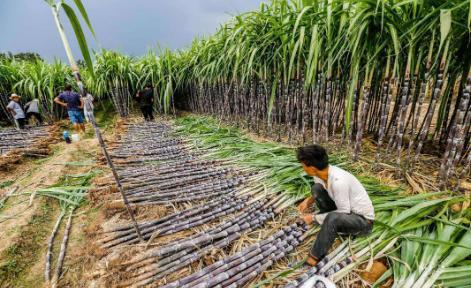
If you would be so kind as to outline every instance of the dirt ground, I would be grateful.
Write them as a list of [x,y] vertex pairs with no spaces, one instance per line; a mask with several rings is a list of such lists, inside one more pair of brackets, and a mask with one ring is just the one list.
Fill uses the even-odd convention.
[[[57,217],[60,212],[60,208],[55,199],[46,199],[39,196],[35,197],[27,193],[56,184],[62,176],[85,173],[93,168],[93,162],[98,150],[97,141],[91,138],[84,139],[77,143],[67,144],[63,142],[52,146],[53,154],[45,159],[35,160],[27,160],[10,171],[0,173],[1,183],[15,182],[13,184],[0,190],[0,195],[5,194],[12,189],[16,190],[15,194],[7,200],[5,207],[0,210],[0,266],[0,287],[41,287],[44,283],[44,262],[48,238],[52,230]],[[79,242],[83,240],[84,223],[82,218],[90,211],[89,207],[84,207],[76,211],[76,215],[70,238],[70,247],[74,247],[75,242]],[[54,253],[58,253],[58,248],[63,235],[59,234],[56,238]],[[67,250],[68,254],[64,265],[68,267],[68,261],[74,253]]]

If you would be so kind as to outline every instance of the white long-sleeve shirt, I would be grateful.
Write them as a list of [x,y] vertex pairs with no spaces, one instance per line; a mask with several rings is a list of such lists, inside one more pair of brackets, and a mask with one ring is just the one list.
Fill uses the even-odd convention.
[[[330,212],[335,212],[348,214],[352,213],[363,216],[367,219],[374,220],[375,215],[372,203],[365,189],[358,179],[348,172],[338,167],[330,165],[328,172],[328,183],[327,187],[323,180],[315,176],[313,177],[316,183],[322,184],[327,191],[332,200],[335,202],[338,209]],[[321,225],[328,213],[318,214],[314,216],[316,221]]]
[[32,112],[35,113],[39,113],[39,100],[35,99],[32,100],[25,104],[26,112],[28,113]]

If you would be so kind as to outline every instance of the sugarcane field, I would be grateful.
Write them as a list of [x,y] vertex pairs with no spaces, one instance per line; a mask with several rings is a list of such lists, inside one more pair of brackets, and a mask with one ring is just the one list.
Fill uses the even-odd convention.
[[345,288],[403,288],[442,287],[471,288],[471,0],[177,0],[171,1],[1,0],[0,9],[0,79],[0,287],[105,287],[220,288],[224,287]]

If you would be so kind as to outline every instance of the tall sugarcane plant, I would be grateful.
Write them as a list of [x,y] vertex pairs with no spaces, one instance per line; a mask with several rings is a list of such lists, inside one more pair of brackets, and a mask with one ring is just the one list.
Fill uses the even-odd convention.
[[[66,52],[73,74],[82,97],[86,97],[86,91],[84,86],[68,40],[59,17],[59,13],[63,8],[74,30],[78,42],[89,71],[93,76],[93,67],[86,40],[79,21],[73,9],[62,0],[56,3],[52,0],[48,0],[45,2],[50,6],[55,22]],[[109,154],[100,130],[97,124],[94,116],[92,107],[87,107],[87,116],[95,130],[95,134],[98,140],[107,163],[113,174],[115,182],[120,192],[126,207],[127,211],[131,218],[138,236],[142,241],[142,237],[140,231],[128,202],[116,170]],[[73,0],[92,33],[94,33],[86,12],[81,0]],[[86,101],[86,105],[90,105],[92,104]]]
[[[394,161],[398,170],[409,172],[425,148],[434,148],[438,155],[450,156],[445,151],[454,147],[451,140],[456,134],[456,142],[469,146],[470,131],[459,133],[450,132],[463,108],[461,101],[471,61],[471,56],[464,48],[470,45],[470,0],[444,1],[389,1],[385,0],[343,1],[299,1],[278,0],[262,4],[258,11],[243,14],[226,24],[212,37],[194,42],[191,48],[176,57],[186,60],[180,62],[177,93],[186,96],[186,107],[192,110],[216,115],[222,119],[230,120],[250,130],[280,139],[284,136],[289,142],[298,141],[327,142],[331,134],[341,134],[351,144],[354,160],[361,155],[361,141],[370,136],[377,144],[376,163],[386,158]],[[442,167],[451,167],[463,162],[465,155],[453,152],[454,158]],[[442,174],[441,179],[447,184],[451,175]],[[404,155],[409,155],[407,161],[403,161]]]
[[133,62],[131,58],[127,56],[111,51],[102,50],[101,53],[96,53],[95,72],[96,76],[94,85],[99,95],[107,93],[112,101],[115,108],[121,117],[126,117],[129,115],[133,89],[132,88],[134,82],[137,77],[133,67]]
[[[433,153],[443,157],[442,171],[439,175],[443,188],[457,177],[455,166],[463,165],[469,150],[470,129],[460,115],[469,115],[470,104],[466,105],[466,84],[471,61],[469,50],[470,40],[470,0],[432,1],[362,0],[358,1],[327,0],[323,1],[274,0],[260,5],[260,10],[239,15],[224,25],[211,37],[195,41],[188,50],[172,52],[165,50],[151,51],[143,57],[132,58],[112,51],[101,51],[96,54],[95,69],[84,70],[82,74],[89,90],[97,96],[111,99],[120,115],[125,117],[130,111],[132,96],[147,83],[154,84],[155,110],[165,113],[173,111],[176,104],[182,108],[212,114],[255,132],[292,142],[327,142],[334,134],[340,136],[352,149],[353,158],[358,159],[362,154],[363,138],[371,138],[376,146],[376,163],[388,160],[394,163],[398,171],[413,172],[413,167],[423,153]],[[15,91],[28,94],[23,97],[47,97],[42,105],[47,112],[52,109],[50,95],[61,89],[56,83],[66,71],[57,64],[28,65],[2,60],[1,69],[6,71],[0,80],[3,108],[8,94]],[[52,10],[58,20],[58,8],[63,9],[72,21],[82,49],[87,46],[74,11],[64,2],[47,1],[57,6]],[[83,51],[88,67],[92,64],[88,51]],[[2,109],[2,119],[8,119],[8,113]],[[79,11],[85,11],[77,0]],[[88,27],[91,22],[85,17]],[[66,51],[71,52],[66,44]]]

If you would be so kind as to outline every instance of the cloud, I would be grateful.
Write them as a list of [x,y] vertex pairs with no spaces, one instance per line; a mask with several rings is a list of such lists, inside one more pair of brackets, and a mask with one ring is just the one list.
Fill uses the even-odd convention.
[[[88,12],[97,36],[97,42],[88,36],[90,46],[94,49],[104,48],[117,50],[132,55],[140,55],[146,52],[149,47],[156,47],[159,42],[165,48],[177,49],[189,46],[194,38],[214,33],[221,24],[229,19],[234,15],[257,8],[263,0],[136,0],[132,1],[124,0],[83,0]],[[0,0],[0,26],[2,30],[0,40],[0,51],[10,51],[14,52],[27,51],[37,52],[50,61],[55,57],[66,59],[50,10],[43,1],[35,0]],[[80,53],[75,41],[71,41],[76,58],[80,58]],[[65,24],[70,39],[73,39],[72,29]]]

